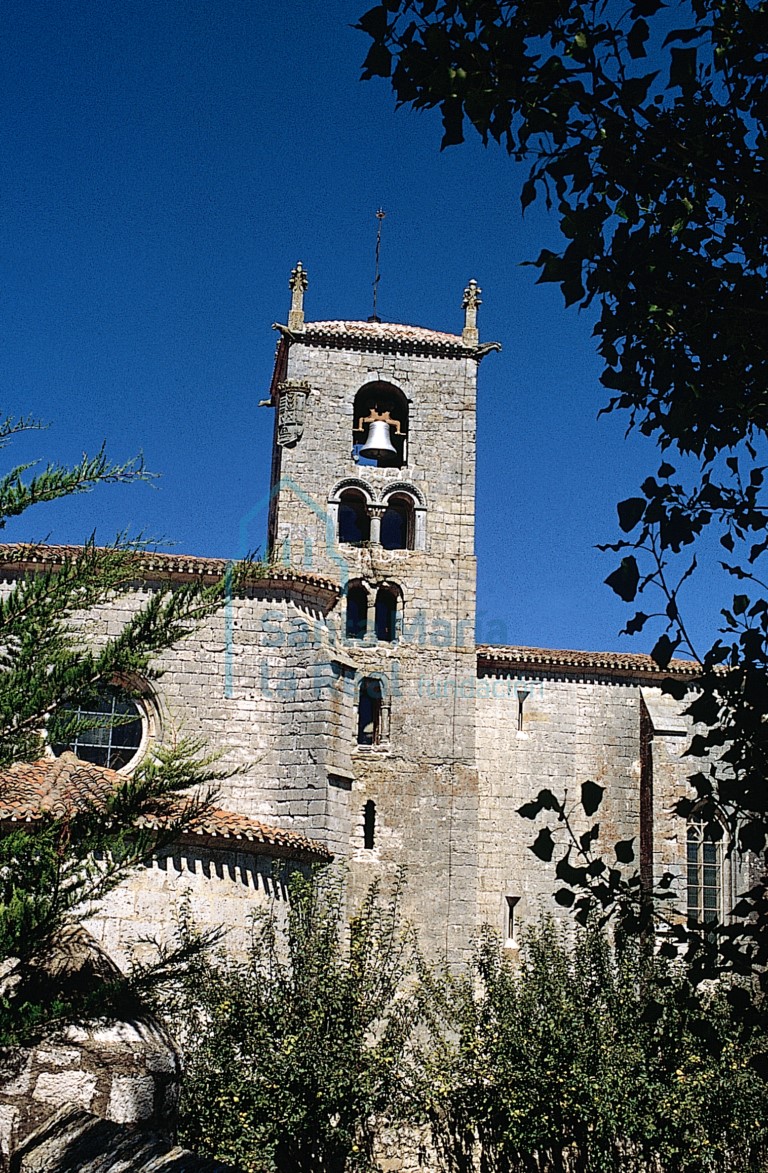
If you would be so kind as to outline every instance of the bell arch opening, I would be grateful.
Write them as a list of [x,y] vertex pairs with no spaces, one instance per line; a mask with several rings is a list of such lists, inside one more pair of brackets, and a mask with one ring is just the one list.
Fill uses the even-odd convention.
[[363,386],[356,394],[353,409],[352,453],[355,461],[360,464],[384,467],[400,468],[407,465],[408,423],[408,403],[404,394],[393,385],[382,382],[372,382]]

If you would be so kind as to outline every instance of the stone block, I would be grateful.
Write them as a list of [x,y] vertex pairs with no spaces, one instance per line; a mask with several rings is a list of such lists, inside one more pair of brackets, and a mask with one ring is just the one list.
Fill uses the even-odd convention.
[[132,1123],[151,1118],[154,1112],[155,1082],[151,1075],[115,1075],[112,1080],[111,1090],[106,1112],[106,1118],[117,1123]]
[[90,1109],[97,1087],[97,1076],[88,1072],[67,1070],[55,1072],[41,1072],[37,1077],[32,1095],[32,1099],[44,1102],[56,1107],[75,1106]]

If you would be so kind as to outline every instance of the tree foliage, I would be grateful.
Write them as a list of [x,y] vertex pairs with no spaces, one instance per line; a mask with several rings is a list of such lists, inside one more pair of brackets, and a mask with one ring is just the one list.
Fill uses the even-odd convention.
[[638,935],[608,934],[593,917],[566,936],[547,918],[523,937],[520,958],[511,960],[490,930],[479,937],[471,964],[461,972],[433,968],[414,952],[413,940],[400,927],[396,899],[385,904],[374,886],[347,927],[340,876],[327,872],[292,878],[289,911],[276,904],[258,917],[248,960],[204,959],[169,1005],[187,1060],[181,1112],[184,1140],[200,1153],[232,1162],[246,1173],[341,1172],[376,1168],[376,1135],[393,1118],[433,1141],[426,1165],[450,1173],[748,1173],[768,1157],[766,1084],[759,1073],[768,1052],[768,1038],[763,1028],[733,1021],[730,982],[695,988],[682,965],[648,953]]
[[[60,816],[49,814],[31,826],[18,824],[0,842],[0,1043],[14,1042],[77,1014],[104,1010],[136,988],[137,982],[104,983],[100,991],[67,989],[52,976],[44,982],[41,964],[61,929],[82,919],[98,900],[119,883],[128,869],[170,840],[199,813],[220,773],[195,738],[155,751],[106,800]],[[47,725],[58,720],[65,732],[72,734],[71,710],[106,685],[155,676],[154,656],[180,639],[222,603],[223,587],[180,586],[157,591],[116,634],[94,643],[76,617],[127,592],[136,577],[142,543],[119,537],[111,546],[99,549],[91,539],[54,568],[27,575],[0,599],[0,768],[41,758],[48,747]],[[113,482],[129,482],[148,477],[141,462],[111,463],[103,451],[70,469],[50,463],[42,472],[30,472],[31,465],[12,468],[0,481],[0,528],[32,506]],[[0,444],[35,425],[31,421],[6,419],[0,426]],[[136,975],[138,984],[161,980],[173,968],[167,956],[159,966]],[[10,567],[21,561],[22,551],[12,546],[3,548],[0,560]]]
[[426,1108],[444,1164],[451,1173],[523,1173],[643,1173],[651,1171],[751,1170],[760,1167],[768,1149],[765,1125],[766,1089],[750,1062],[766,1048],[765,1037],[734,1027],[723,992],[714,986],[708,993],[693,991],[680,968],[646,956],[636,936],[615,945],[593,922],[580,929],[569,945],[552,921],[544,921],[525,938],[519,968],[504,958],[497,939],[488,934],[479,943],[472,974],[460,978],[448,976],[432,983],[426,1003],[431,1010],[432,1043],[425,1060]]
[[412,935],[401,922],[399,888],[386,901],[373,885],[347,927],[345,922],[343,876],[326,871],[309,878],[295,872],[288,885],[289,906],[281,925],[278,905],[256,918],[251,952],[246,961],[211,958],[196,970],[170,1012],[184,1048],[187,1067],[180,1112],[181,1135],[196,1152],[232,1162],[249,1173],[333,1173],[371,1168],[374,1134],[381,1117],[397,1118],[409,1090],[408,1048],[419,1008],[410,988],[416,975]]
[[[632,635],[655,623],[654,658],[663,669],[680,652],[700,661],[703,669],[688,713],[702,726],[690,752],[701,760],[692,778],[693,794],[678,809],[727,828],[731,845],[764,854],[768,838],[768,607],[765,470],[768,460],[768,353],[766,349],[768,240],[768,9],[762,0],[686,0],[669,7],[660,0],[602,0],[381,0],[357,24],[372,39],[363,75],[389,77],[399,103],[442,112],[444,147],[461,142],[467,124],[486,142],[494,140],[529,168],[520,194],[523,208],[540,198],[557,219],[564,243],[533,258],[539,281],[559,284],[566,304],[593,308],[608,409],[628,412],[629,426],[656,440],[664,458],[634,496],[618,505],[620,539],[609,547],[622,558],[606,581],[628,604],[643,599],[624,630]],[[736,582],[736,593],[723,601],[720,634],[709,647],[696,647],[684,619],[684,586],[697,568],[697,549],[719,544],[721,566]],[[755,914],[743,956],[765,964],[768,954]],[[746,896],[742,911],[758,913],[766,899],[762,884]],[[667,687],[682,696],[688,685],[670,681]]]

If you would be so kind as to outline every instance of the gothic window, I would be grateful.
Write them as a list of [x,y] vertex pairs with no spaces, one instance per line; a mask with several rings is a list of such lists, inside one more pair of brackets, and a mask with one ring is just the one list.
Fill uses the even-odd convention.
[[367,633],[368,617],[368,593],[364,586],[358,583],[349,586],[347,592],[346,619],[346,637],[352,639],[364,639]]
[[368,800],[364,806],[363,834],[364,840],[364,848],[371,851],[374,847],[375,841],[376,809],[374,800]]
[[718,828],[699,820],[689,822],[687,832],[687,912],[689,921],[696,924],[717,923],[723,918],[723,883],[722,836],[718,837]]
[[103,688],[78,703],[65,708],[52,719],[50,729],[51,745],[55,755],[69,750],[82,760],[103,767],[119,770],[133,763],[139,754],[145,732],[145,714],[135,699],[122,689],[112,686]]
[[398,468],[407,465],[408,404],[404,395],[396,387],[380,382],[368,383],[359,390],[355,398],[353,410],[353,458],[358,464]]
[[367,509],[366,501],[362,493],[354,489],[344,490],[340,497],[338,513],[338,534],[339,542],[357,545],[370,541],[370,519]]
[[358,720],[357,743],[364,746],[378,745],[383,739],[383,693],[381,680],[373,677],[365,677],[360,684],[358,707]]
[[393,588],[388,586],[380,586],[377,592],[375,602],[375,627],[376,639],[381,642],[393,642],[396,637],[398,596]]
[[402,549],[413,549],[414,541],[414,510],[412,501],[403,494],[395,494],[388,499],[386,508],[381,521],[381,544],[383,548],[391,550]]

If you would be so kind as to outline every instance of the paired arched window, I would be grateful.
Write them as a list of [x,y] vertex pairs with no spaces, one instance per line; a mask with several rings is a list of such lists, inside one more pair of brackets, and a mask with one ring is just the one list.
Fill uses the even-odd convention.
[[402,392],[390,384],[377,381],[367,384],[358,391],[353,405],[353,457],[358,464],[399,468],[407,465],[408,403]]
[[414,511],[413,502],[403,494],[395,494],[388,499],[385,511],[382,517],[380,534],[382,547],[389,550],[414,548]]
[[351,639],[363,639],[367,636],[369,598],[367,589],[360,584],[349,585],[347,592],[346,619],[346,636]]
[[347,489],[341,494],[338,511],[338,530],[339,542],[355,545],[361,545],[370,541],[371,531],[370,517],[366,500],[361,491],[354,489]]
[[377,642],[392,642],[396,639],[397,627],[398,595],[394,589],[388,586],[380,586],[376,592],[375,607],[375,631]]
[[374,487],[357,478],[348,478],[338,484],[328,498],[329,514],[336,522],[339,543],[357,546],[378,545],[387,550],[424,550],[426,541],[426,504],[422,493],[413,485],[397,482],[383,487],[377,494]]
[[[375,588],[359,581],[348,584],[346,595],[346,607],[345,630],[348,639],[361,640],[365,639],[371,634],[379,642],[394,642],[397,638],[401,614],[402,596],[398,587],[391,583],[382,584]],[[368,627],[371,610],[373,619],[372,627]]]

